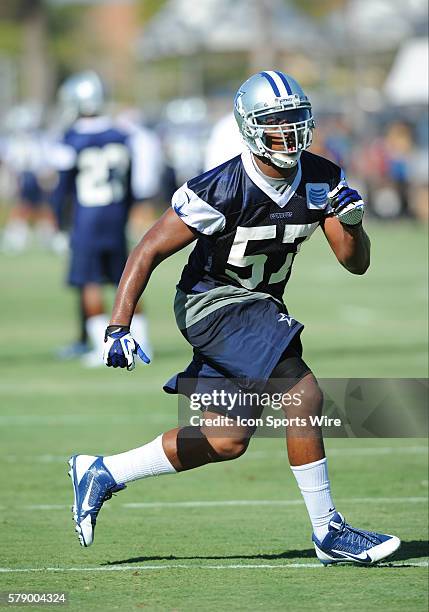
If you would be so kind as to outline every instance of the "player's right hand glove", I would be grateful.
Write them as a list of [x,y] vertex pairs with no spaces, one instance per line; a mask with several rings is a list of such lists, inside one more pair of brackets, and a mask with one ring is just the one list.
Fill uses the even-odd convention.
[[364,212],[364,203],[361,196],[356,190],[352,189],[346,184],[342,182],[335,189],[328,193],[328,198],[334,214],[342,224],[353,226],[359,224],[362,220]]
[[130,328],[127,326],[111,325],[106,328],[104,342],[103,362],[109,367],[119,368],[127,368],[128,372],[135,368],[135,362],[134,355],[137,354],[144,363],[148,364],[151,361],[138,344],[133,338],[130,333]]

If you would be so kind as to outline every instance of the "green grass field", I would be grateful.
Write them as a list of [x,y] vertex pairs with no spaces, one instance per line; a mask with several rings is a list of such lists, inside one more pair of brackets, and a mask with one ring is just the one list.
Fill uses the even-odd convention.
[[[53,356],[55,348],[75,337],[74,296],[61,285],[65,262],[47,254],[34,252],[14,258],[2,256],[0,419],[0,591],[67,591],[70,610],[277,610],[427,610],[427,442],[422,439],[330,439],[327,443],[335,503],[353,525],[398,534],[404,543],[389,565],[370,568],[349,566],[324,568],[315,559],[307,515],[287,463],[281,439],[254,439],[246,455],[234,462],[208,466],[188,473],[137,482],[106,504],[99,517],[94,547],[80,549],[71,518],[72,492],[65,459],[74,452],[109,454],[138,446],[177,423],[176,399],[161,392],[161,384],[190,360],[190,351],[173,323],[172,306],[174,287],[184,254],[163,263],[149,284],[146,301],[156,353],[153,364],[130,373],[110,369],[84,370],[79,363],[58,363]],[[286,300],[291,313],[307,325],[303,335],[305,358],[319,377],[427,377],[426,228],[419,225],[370,225],[373,248],[373,264],[366,277],[353,277],[337,265],[322,236],[314,237],[298,257]]]

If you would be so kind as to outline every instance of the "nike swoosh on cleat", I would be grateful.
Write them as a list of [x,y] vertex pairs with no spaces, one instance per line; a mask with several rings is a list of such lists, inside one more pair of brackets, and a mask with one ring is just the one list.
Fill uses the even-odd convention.
[[333,549],[332,548],[332,552],[344,558],[357,561],[357,562],[368,563],[372,563],[372,559],[371,558],[366,551],[357,555],[350,553]]
[[87,513],[88,512],[90,512],[93,508],[93,506],[89,506],[88,501],[89,503],[89,499],[92,489],[92,487],[95,477],[94,475],[90,483],[86,494],[81,506],[83,511]]

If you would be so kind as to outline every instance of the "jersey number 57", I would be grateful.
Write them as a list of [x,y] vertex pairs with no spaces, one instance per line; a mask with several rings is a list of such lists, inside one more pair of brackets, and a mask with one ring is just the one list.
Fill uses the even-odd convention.
[[[276,236],[277,227],[273,225],[255,227],[237,227],[236,233],[227,263],[235,267],[244,268],[251,266],[251,277],[244,278],[232,270],[226,270],[227,274],[238,281],[244,287],[250,290],[254,289],[263,281],[267,264],[268,256],[264,254],[244,255],[249,241],[274,240]],[[282,282],[286,277],[291,267],[294,258],[304,240],[308,239],[316,228],[318,223],[291,225],[285,226],[282,243],[294,245],[293,250],[284,254],[284,261],[278,270],[270,274],[267,284],[269,285]]]

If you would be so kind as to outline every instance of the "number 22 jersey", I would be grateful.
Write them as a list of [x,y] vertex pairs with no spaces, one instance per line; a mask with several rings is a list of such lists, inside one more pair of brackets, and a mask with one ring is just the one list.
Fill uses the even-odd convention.
[[153,195],[147,191],[146,181],[147,171],[139,131],[131,132],[117,126],[108,116],[79,118],[65,134],[62,142],[53,148],[54,164],[59,172],[58,184],[51,196],[51,201],[60,225],[67,197],[71,195],[73,200],[73,215],[71,237],[71,246],[80,250],[97,249],[113,249],[125,244],[125,228],[131,204],[135,201]]

